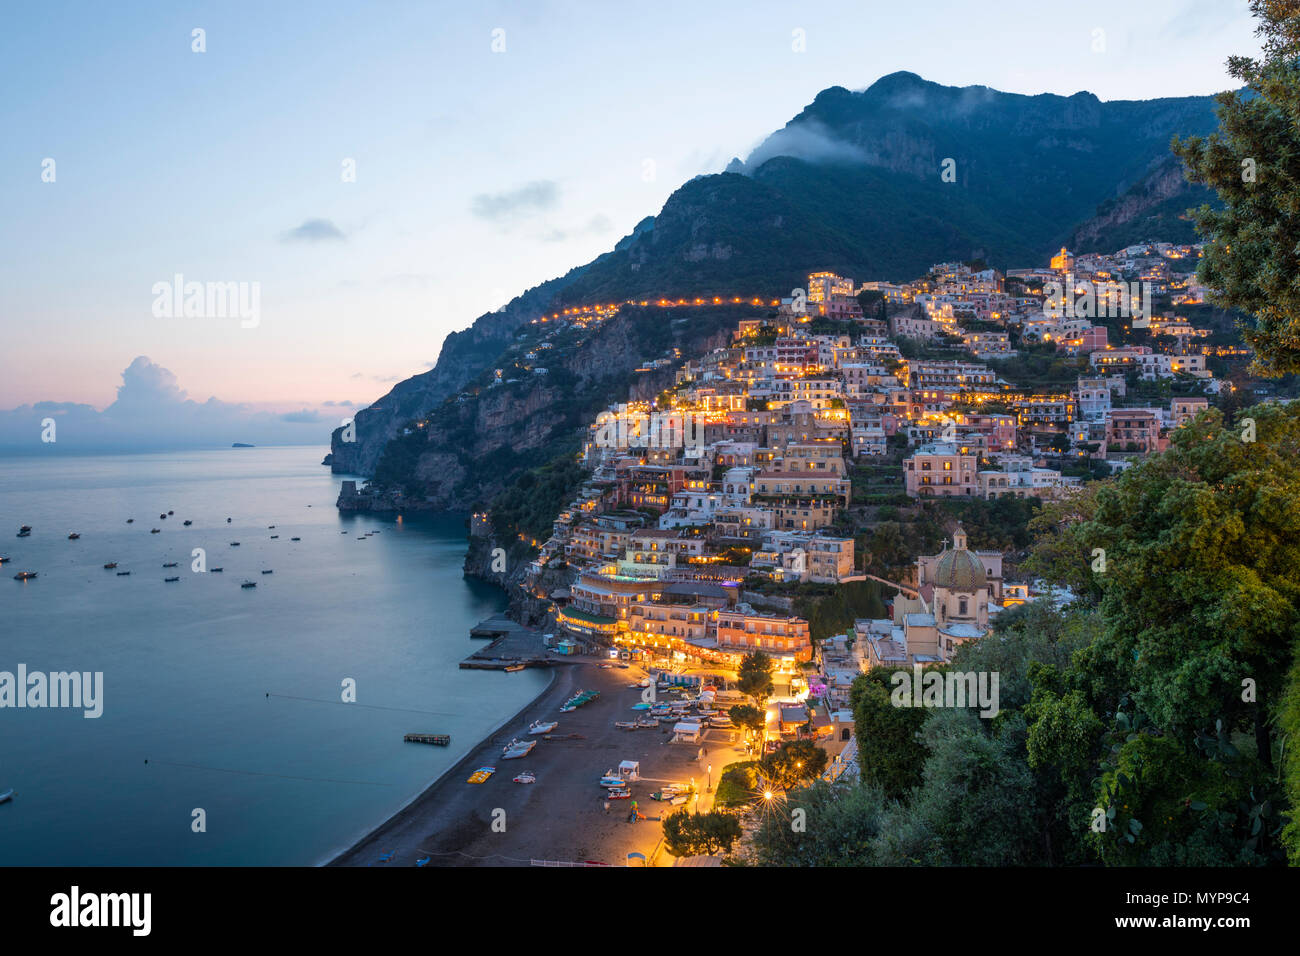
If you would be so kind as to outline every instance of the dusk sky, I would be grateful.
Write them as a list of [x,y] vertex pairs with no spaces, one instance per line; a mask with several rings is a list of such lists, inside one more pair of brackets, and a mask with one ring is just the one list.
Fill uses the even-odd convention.
[[[861,89],[899,69],[948,85],[978,84],[1020,93],[1089,91],[1106,100],[1214,93],[1230,86],[1225,59],[1259,49],[1244,1],[1009,3],[973,8],[967,3],[509,3],[322,2],[303,7],[261,2],[9,4],[0,16],[0,74],[5,92],[0,155],[0,315],[4,328],[0,410],[45,400],[108,406],[138,355],[171,372],[168,388],[281,413],[350,401],[364,406],[436,360],[443,337],[530,287],[606,251],[691,175],[718,171],[784,124],[827,86]],[[237,317],[156,317],[153,287],[179,273],[188,280],[261,283],[256,327],[244,328]],[[206,53],[191,52],[193,28],[205,30]],[[793,30],[805,30],[807,52],[792,51]],[[45,159],[55,160],[55,182],[41,181]],[[355,160],[355,182],[341,181],[346,159]],[[492,52],[496,29],[504,30],[504,52]],[[1104,30],[1104,51],[1094,52],[1095,30]],[[319,426],[323,441],[341,414]]]

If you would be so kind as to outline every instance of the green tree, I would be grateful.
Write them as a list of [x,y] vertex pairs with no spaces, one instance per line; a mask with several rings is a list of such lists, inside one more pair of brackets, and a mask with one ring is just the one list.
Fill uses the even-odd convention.
[[850,702],[855,718],[855,734],[859,748],[859,764],[863,782],[879,789],[890,799],[901,799],[921,783],[921,773],[927,751],[918,734],[929,713],[923,708],[895,707],[890,698],[892,669],[874,668],[869,672],[855,679],[850,696]]
[[736,840],[741,837],[741,827],[738,818],[732,814],[718,811],[702,814],[681,811],[667,816],[663,822],[663,833],[666,847],[673,856],[680,857],[729,853]]
[[773,663],[770,657],[761,651],[754,651],[744,656],[738,669],[738,677],[737,686],[740,691],[756,701],[765,701],[772,693],[775,685],[772,677]]
[[1188,180],[1212,187],[1224,204],[1220,210],[1204,205],[1192,212],[1199,232],[1208,241],[1197,273],[1214,292],[1210,299],[1217,304],[1241,308],[1255,316],[1254,328],[1244,327],[1241,334],[1257,353],[1251,370],[1271,376],[1300,371],[1300,194],[1300,21],[1294,0],[1250,0],[1251,12],[1260,19],[1256,33],[1263,38],[1261,59],[1235,55],[1228,60],[1228,72],[1246,87],[1217,95],[1220,129],[1212,135],[1173,141],[1174,152],[1186,163]]
[[764,756],[759,763],[759,771],[766,780],[782,790],[792,790],[807,780],[818,778],[825,769],[828,761],[827,752],[809,740],[796,740],[781,744],[778,749]]

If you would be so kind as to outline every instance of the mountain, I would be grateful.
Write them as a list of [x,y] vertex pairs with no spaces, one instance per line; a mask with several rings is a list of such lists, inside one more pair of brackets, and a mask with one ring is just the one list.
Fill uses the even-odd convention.
[[[832,86],[727,172],[692,178],[673,193],[657,216],[646,218],[609,252],[518,297],[502,310],[482,316],[468,329],[447,337],[435,369],[403,382],[356,418],[356,442],[343,442],[343,429],[334,431],[330,461],[335,472],[373,474],[386,447],[406,422],[426,416],[488,368],[501,366],[503,352],[529,320],[561,306],[668,296],[775,296],[803,285],[809,272],[828,269],[860,279],[911,280],[939,261],[980,258],[1002,268],[1042,263],[1063,243],[1114,250],[1140,238],[1187,238],[1181,211],[1206,197],[1185,182],[1168,146],[1173,135],[1203,135],[1217,127],[1212,96],[1102,102],[1091,94],[1022,96],[981,87],[946,87],[902,71],[884,77],[862,92]],[[1177,237],[1144,233],[1179,229]]]

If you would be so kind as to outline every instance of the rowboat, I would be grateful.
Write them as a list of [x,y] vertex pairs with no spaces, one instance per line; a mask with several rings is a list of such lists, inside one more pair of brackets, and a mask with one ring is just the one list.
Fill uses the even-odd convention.
[[637,729],[637,723],[633,721],[614,721],[614,727],[618,729],[631,730]]
[[620,788],[626,786],[626,780],[621,776],[611,770],[601,777],[599,782],[599,786],[607,788]]
[[0,804],[10,801],[14,795],[14,790],[10,788],[0,793]]
[[495,767],[487,766],[478,769],[468,778],[467,782],[473,784],[481,784],[490,778],[495,772]]
[[659,723],[657,719],[651,718],[643,718],[636,721],[636,726],[639,728],[657,728]]
[[521,664],[513,664],[505,667],[504,670],[508,672],[516,672],[521,671],[525,669],[525,665]]
[[534,773],[530,771],[524,771],[513,777],[513,782],[521,784],[531,784],[536,782],[536,777]]
[[558,725],[558,721],[544,722],[537,720],[530,724],[528,733],[533,735],[551,733]]
[[610,799],[627,799],[631,797],[631,790],[626,788],[620,788],[618,789],[612,789],[608,791],[607,796]]
[[537,745],[537,741],[533,740],[527,741],[521,741],[515,738],[503,748],[502,759],[517,759],[528,755]]

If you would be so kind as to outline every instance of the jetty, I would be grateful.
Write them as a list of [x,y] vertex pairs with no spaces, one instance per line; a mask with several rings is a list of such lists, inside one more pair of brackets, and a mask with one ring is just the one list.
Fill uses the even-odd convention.
[[416,733],[408,733],[403,736],[404,742],[412,742],[442,746],[448,746],[450,743],[450,735],[438,734]]
[[491,638],[491,643],[472,653],[459,663],[461,669],[516,671],[528,667],[550,667],[562,662],[547,652],[542,633],[537,629],[520,624],[502,615],[498,615],[482,622],[470,630],[470,636],[476,638]]

